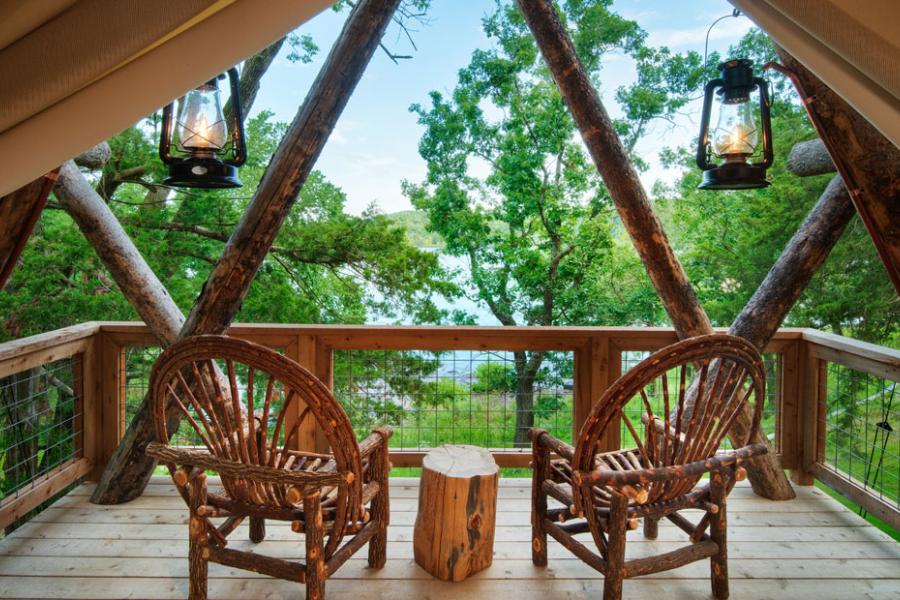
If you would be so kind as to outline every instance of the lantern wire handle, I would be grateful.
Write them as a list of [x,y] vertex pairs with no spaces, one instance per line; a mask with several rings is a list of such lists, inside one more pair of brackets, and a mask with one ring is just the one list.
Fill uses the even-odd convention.
[[707,65],[708,51],[708,45],[710,33],[713,28],[717,24],[721,21],[730,18],[735,18],[741,16],[741,12],[738,8],[734,8],[731,14],[723,16],[717,19],[711,24],[706,33],[705,41],[704,54],[704,69]]

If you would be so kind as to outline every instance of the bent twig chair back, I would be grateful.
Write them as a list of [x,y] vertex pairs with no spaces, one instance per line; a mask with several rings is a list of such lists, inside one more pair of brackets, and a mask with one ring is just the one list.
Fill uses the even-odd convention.
[[[582,428],[574,448],[541,430],[532,430],[534,469],[532,521],[533,529],[533,559],[536,565],[547,564],[546,538],[549,534],[605,576],[604,599],[620,599],[623,579],[677,567],[707,557],[711,558],[713,592],[719,600],[728,597],[725,524],[725,498],[737,480],[745,476],[743,461],[766,452],[765,445],[746,445],[758,429],[765,399],[765,371],[759,352],[748,341],[722,333],[687,339],[656,352],[626,373],[603,394]],[[690,535],[691,545],[659,556],[625,561],[625,531],[636,528],[638,518],[643,518],[645,537],[655,538],[659,519],[666,518]],[[620,427],[624,449],[604,453],[601,446],[613,427]],[[704,514],[696,525],[676,511],[687,508],[701,508]],[[573,535],[590,532],[599,555],[575,539]],[[737,416],[750,411],[750,430],[737,426]],[[564,504],[562,508],[548,508],[548,496]],[[734,450],[718,452],[729,439]],[[709,482],[701,484],[703,475],[709,473]],[[641,413],[639,422],[628,414]]]
[[[368,541],[370,566],[384,566],[389,506],[387,480],[389,464],[386,450],[391,428],[379,428],[361,444],[357,443],[349,418],[328,389],[308,371],[290,359],[255,343],[223,336],[196,336],[174,344],[161,354],[151,373],[150,400],[159,442],[150,443],[146,452],[168,466],[176,486],[190,508],[190,598],[206,598],[207,560],[306,583],[308,599],[322,598],[325,578]],[[265,537],[265,519],[289,521],[294,531],[306,534],[305,564],[227,549],[227,536],[249,517],[251,541],[260,542]],[[299,437],[309,419],[314,420],[331,449],[325,453],[299,450]],[[205,470],[215,471],[221,477],[222,492],[207,490]],[[186,436],[190,445],[169,445],[174,434],[176,443]],[[225,520],[217,526],[212,522],[216,516]],[[341,547],[347,534],[353,537]]]

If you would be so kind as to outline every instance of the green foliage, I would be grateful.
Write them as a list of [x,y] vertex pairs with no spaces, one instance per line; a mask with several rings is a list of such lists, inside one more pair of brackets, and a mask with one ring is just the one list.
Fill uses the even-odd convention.
[[[390,318],[402,314],[417,322],[433,322],[444,317],[431,300],[434,294],[455,295],[455,287],[446,281],[435,254],[418,250],[407,244],[404,228],[378,213],[353,216],[344,213],[345,194],[318,172],[312,172],[286,220],[273,249],[262,264],[236,319],[240,321],[291,322],[363,322],[373,314]],[[247,122],[249,157],[240,174],[246,186],[232,191],[172,190],[156,185],[166,174],[156,154],[154,119],[130,128],[110,140],[112,159],[99,174],[88,174],[151,267],[185,313],[190,309],[233,228],[237,224],[287,126],[273,122],[265,111]],[[0,314],[4,314],[0,339],[29,335],[89,320],[130,320],[138,318],[69,216],[52,204],[45,210],[17,269],[0,298]]]
[[[815,134],[804,111],[788,91],[783,77],[770,72],[776,94],[772,109],[775,159],[769,174],[773,184],[766,189],[712,193],[695,189],[701,178],[693,160],[693,148],[667,152],[669,162],[687,167],[685,174],[674,186],[657,188],[656,206],[698,296],[715,325],[726,326],[730,324],[753,294],[822,193],[831,176],[797,177],[786,170],[787,155],[796,143],[814,138]],[[900,327],[900,310],[893,287],[862,223],[856,216],[786,319],[785,326],[809,326],[879,343],[897,344]],[[731,51],[732,56],[749,56],[757,65],[773,59],[774,52],[767,38],[758,31],[752,31]]]
[[474,375],[475,381],[472,385],[472,390],[479,393],[496,392],[513,392],[516,388],[516,379],[514,371],[507,363],[497,363],[485,362],[478,365],[475,370]]
[[386,215],[391,222],[405,229],[407,242],[414,247],[422,249],[428,248],[443,249],[444,242],[440,235],[432,231],[428,231],[428,217],[423,212],[416,210],[408,210],[406,211],[400,211]]
[[435,381],[427,381],[422,384],[416,397],[416,408],[445,408],[450,406],[457,400],[468,395],[468,389],[453,379],[443,377]]

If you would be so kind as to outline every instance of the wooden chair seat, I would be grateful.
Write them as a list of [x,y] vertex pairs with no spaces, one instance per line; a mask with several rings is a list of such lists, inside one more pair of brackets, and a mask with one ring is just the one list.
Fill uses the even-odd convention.
[[[538,428],[531,431],[533,456],[532,527],[533,562],[540,567],[547,564],[547,536],[551,536],[604,576],[604,600],[620,599],[623,579],[675,568],[700,559],[711,558],[713,593],[720,600],[728,597],[726,532],[725,527],[726,498],[736,481],[747,475],[742,464],[766,452],[764,444],[747,444],[758,428],[765,396],[765,373],[759,353],[746,341],[723,333],[684,340],[651,355],[614,383],[598,401],[572,447]],[[625,561],[626,531],[637,528],[639,518],[643,518],[645,537],[656,538],[658,520],[666,518],[689,535],[689,545],[658,556]],[[603,440],[611,427],[618,428],[622,422],[633,443],[626,449],[602,451]],[[631,402],[639,403],[644,431],[642,435],[623,409]],[[678,512],[686,508],[700,509],[702,517],[695,523]],[[590,532],[596,552],[573,536]],[[738,415],[748,415],[752,418],[750,428],[738,428]],[[736,450],[721,449],[727,436]],[[663,398],[652,401],[650,389],[658,391]],[[548,498],[558,501],[562,507],[549,507]],[[670,384],[669,374],[676,373],[676,383]],[[655,403],[662,416],[654,415]]]
[[[359,444],[346,414],[329,390],[306,369],[280,354],[256,344],[223,336],[199,336],[174,343],[159,356],[150,379],[150,398],[158,441],[148,444],[147,453],[169,467],[175,485],[190,509],[189,536],[190,599],[204,599],[207,593],[207,565],[209,561],[305,583],[308,600],[323,599],[326,578],[368,542],[370,567],[383,568],[386,558],[386,536],[389,517],[388,454],[389,427],[378,427]],[[305,561],[283,560],[228,548],[228,537],[245,519],[249,519],[251,542],[263,541],[266,519],[290,521],[292,530],[305,535]],[[315,452],[298,448],[301,428],[309,426],[312,419],[328,443],[328,452]],[[168,443],[181,421],[187,425],[187,435],[199,440],[202,446],[177,446]],[[209,490],[206,484],[206,471],[218,472],[223,490]]]

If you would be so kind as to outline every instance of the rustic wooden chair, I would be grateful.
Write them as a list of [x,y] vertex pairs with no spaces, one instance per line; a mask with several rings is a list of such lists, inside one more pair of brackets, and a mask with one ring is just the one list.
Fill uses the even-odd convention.
[[[749,342],[731,335],[717,334],[686,339],[652,354],[615,382],[599,400],[581,430],[574,448],[538,428],[531,431],[533,450],[532,535],[533,564],[546,566],[548,534],[605,577],[604,600],[621,599],[623,579],[675,568],[705,558],[710,558],[713,595],[720,600],[728,597],[726,534],[726,496],[737,481],[747,475],[741,463],[766,452],[765,444],[746,445],[758,428],[765,396],[765,370],[759,354]],[[656,539],[658,521],[665,517],[689,535],[691,544],[661,555],[625,560],[626,531],[637,527],[637,518],[644,518],[644,537]],[[602,439],[615,428],[632,441],[630,449],[602,452]],[[638,405],[645,434],[641,436],[625,409],[632,400]],[[696,524],[677,512],[683,509],[701,509],[702,515]],[[573,536],[590,532],[599,555]],[[734,421],[743,412],[752,418],[749,430]],[[736,450],[719,452],[727,434]],[[564,505],[559,508],[548,508],[548,496]],[[700,479],[708,473],[708,482]]]
[[[305,583],[309,600],[318,600],[324,596],[325,579],[368,541],[370,567],[383,568],[386,557],[386,535],[389,516],[388,475],[388,440],[392,432],[388,427],[377,428],[363,443],[357,443],[349,418],[329,390],[305,368],[276,352],[256,344],[223,336],[197,336],[178,342],[163,352],[154,366],[150,381],[150,398],[158,440],[148,445],[147,453],[169,467],[175,485],[189,506],[189,543],[190,599],[206,599],[208,561]],[[305,534],[305,562],[283,560],[227,547],[227,536],[249,517],[249,537],[254,543],[264,540],[266,518],[290,522],[293,531]],[[308,416],[315,419],[331,448],[324,454],[296,450],[301,425]],[[183,428],[197,441],[193,447],[167,444],[180,417]],[[222,492],[207,489],[206,470],[220,474]],[[212,521],[217,518],[225,519],[217,526]]]

